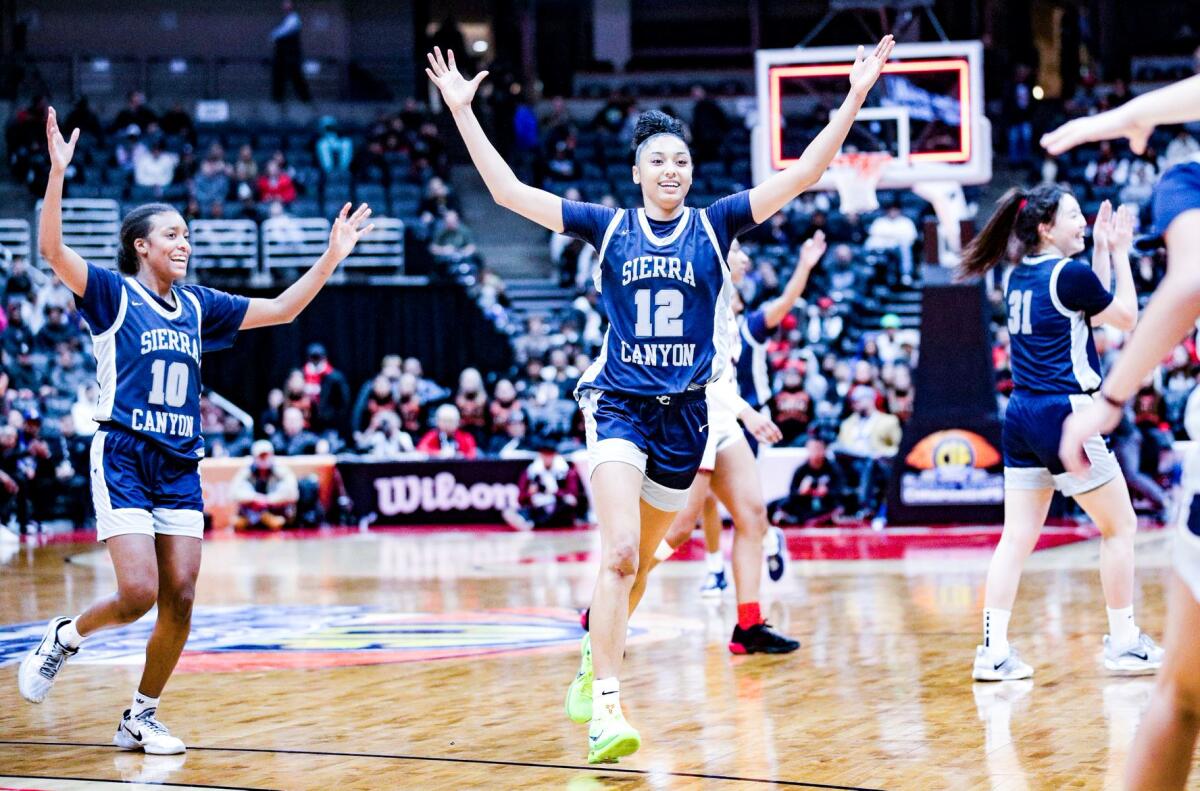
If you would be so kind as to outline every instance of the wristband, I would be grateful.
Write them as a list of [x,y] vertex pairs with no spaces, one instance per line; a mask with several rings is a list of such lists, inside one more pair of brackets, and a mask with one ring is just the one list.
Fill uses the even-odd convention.
[[1115,399],[1102,390],[1098,391],[1102,399],[1110,405],[1118,409],[1124,409],[1125,401]]

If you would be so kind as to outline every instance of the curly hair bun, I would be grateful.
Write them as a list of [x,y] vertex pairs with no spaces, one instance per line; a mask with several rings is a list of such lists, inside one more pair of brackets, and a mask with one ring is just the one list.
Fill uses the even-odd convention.
[[637,121],[633,137],[633,148],[638,148],[646,141],[652,137],[661,134],[670,134],[682,138],[684,134],[684,126],[681,121],[663,112],[656,110],[650,110],[640,114]]

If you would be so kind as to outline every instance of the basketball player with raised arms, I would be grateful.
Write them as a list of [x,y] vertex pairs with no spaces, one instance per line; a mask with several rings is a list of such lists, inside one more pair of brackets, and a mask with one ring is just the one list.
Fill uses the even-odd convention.
[[[1035,548],[1055,491],[1074,498],[1101,531],[1100,574],[1110,631],[1103,639],[1103,663],[1108,672],[1124,674],[1153,673],[1162,662],[1162,649],[1137,626],[1133,613],[1135,516],[1129,492],[1113,453],[1099,432],[1087,438],[1087,452],[1094,466],[1081,476],[1065,470],[1058,453],[1063,419],[1091,404],[1103,382],[1091,327],[1106,324],[1128,332],[1137,323],[1138,303],[1129,261],[1134,213],[1126,206],[1114,214],[1108,201],[1101,205],[1093,230],[1092,266],[1073,259],[1083,251],[1086,220],[1074,196],[1058,184],[1044,184],[1027,191],[1017,187],[1005,193],[991,219],[963,253],[960,274],[980,277],[1004,259],[1014,236],[1025,256],[1009,275],[1005,287],[1014,389],[1005,414],[1002,441],[1005,470],[1004,526],[988,571],[983,616],[983,644],[977,647],[972,673],[975,681],[1002,681],[1032,677],[1033,670],[1008,643],[1008,627],[1024,563]],[[1115,272],[1115,289],[1109,292],[1110,275]]]
[[[1084,455],[1089,436],[1115,428],[1125,404],[1134,396],[1147,376],[1194,327],[1200,315],[1200,158],[1193,158],[1170,167],[1156,186],[1152,199],[1154,231],[1164,237],[1167,251],[1167,273],[1093,403],[1070,416],[1062,429],[1061,460],[1068,470],[1084,476],[1095,463]],[[1170,588],[1164,662],[1129,756],[1125,787],[1134,791],[1183,789],[1187,782],[1200,723],[1200,549],[1200,457],[1194,456],[1187,466],[1184,488],[1192,497],[1187,518],[1178,526],[1172,552],[1174,574]],[[1114,110],[1071,121],[1042,138],[1042,146],[1055,156],[1083,143],[1127,137],[1131,151],[1141,156],[1155,126],[1200,121],[1200,75],[1137,97]],[[1193,439],[1200,438],[1196,425],[1187,426]]]
[[642,191],[644,206],[619,210],[567,200],[522,183],[491,144],[470,107],[485,71],[468,80],[457,70],[453,53],[430,52],[428,76],[438,88],[494,201],[554,232],[575,236],[597,248],[600,264],[594,277],[609,323],[598,359],[581,377],[575,392],[585,419],[595,506],[601,537],[600,569],[591,604],[591,639],[585,636],[580,677],[588,699],[595,695],[588,733],[590,763],[612,762],[639,749],[642,738],[621,713],[618,678],[624,654],[630,593],[640,563],[652,556],[676,512],[682,508],[704,452],[707,424],[706,387],[721,377],[729,361],[728,313],[732,291],[724,255],[737,234],[766,220],[820,178],[839,149],[894,45],[887,35],[868,56],[861,47],[851,71],[849,96],[795,164],[751,189],[721,199],[704,210],[684,205],[692,181],[693,163],[681,122],[659,112],[643,113],[636,127],[631,175]]
[[[631,614],[643,597],[649,572],[690,540],[697,518],[703,518],[706,550],[720,556],[721,520],[714,500],[723,502],[734,520],[732,563],[737,605],[737,621],[728,645],[734,654],[780,654],[794,652],[801,644],[772,628],[762,616],[760,604],[764,542],[770,532],[777,532],[767,565],[774,581],[782,577],[785,548],[781,531],[769,525],[756,458],[758,442],[774,443],[783,437],[775,423],[758,411],[770,396],[768,383],[758,390],[752,374],[743,395],[741,381],[742,361],[762,348],[763,377],[766,378],[765,341],[795,305],[826,248],[824,234],[820,231],[803,244],[797,264],[781,295],[745,316],[739,295],[734,294],[734,311],[729,317],[733,356],[724,376],[708,388],[709,430],[704,454],[684,508],[677,512],[666,534],[653,556],[640,562],[630,598]],[[732,245],[727,260],[734,285],[739,286],[750,266],[750,258],[736,240]],[[591,700],[582,696],[578,689],[583,683],[577,678],[566,701],[568,716],[582,722]],[[585,629],[589,626],[589,612],[581,619]]]
[[327,250],[304,275],[276,298],[246,298],[183,282],[191,253],[187,224],[176,209],[166,204],[145,204],[127,213],[120,230],[119,273],[90,264],[62,241],[62,200],[65,171],[72,158],[80,130],[64,140],[51,107],[46,128],[51,167],[39,227],[39,251],[74,296],[92,334],[100,391],[95,417],[100,424],[91,445],[91,482],[99,540],[105,543],[115,571],[117,592],[93,603],[76,617],[56,617],[49,623],[39,644],[22,661],[17,674],[20,693],[29,702],[42,703],[65,663],[87,637],[101,630],[135,622],[157,604],[157,618],[147,645],[145,665],[130,708],[123,713],[113,740],[119,748],[157,754],[182,753],[186,746],[156,718],[159,699],[188,638],[204,525],[199,463],[205,451],[200,429],[201,354],[230,347],[239,330],[290,323],[315,297],[339,264],[373,226],[362,227],[371,211],[364,203],[352,215],[346,203],[333,225]]

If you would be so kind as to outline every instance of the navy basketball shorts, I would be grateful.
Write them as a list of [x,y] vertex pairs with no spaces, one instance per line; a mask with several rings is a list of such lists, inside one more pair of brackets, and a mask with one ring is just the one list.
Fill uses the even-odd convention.
[[120,429],[103,428],[94,435],[91,447],[91,482],[97,522],[97,538],[101,541],[122,534],[173,535],[202,538],[204,525],[202,491],[197,461],[180,459],[164,451],[152,442]]
[[1152,199],[1153,207],[1153,224],[1155,233],[1164,234],[1173,220],[1183,212],[1200,208],[1200,162],[1189,161],[1170,168],[1163,176],[1155,188]]
[[704,388],[679,395],[654,397],[634,396],[589,389],[579,393],[579,403],[585,422],[591,474],[603,463],[620,462],[636,467],[643,475],[640,497],[651,506],[664,511],[679,511],[686,503],[689,489],[701,464],[708,435],[708,409]]
[[1121,474],[1117,461],[1103,436],[1096,434],[1085,442],[1084,449],[1091,465],[1084,475],[1076,476],[1066,472],[1058,455],[1063,423],[1068,416],[1092,403],[1093,396],[1082,394],[1045,394],[1016,391],[1010,400],[1004,418],[1002,441],[1005,470],[1005,489],[1017,490],[1054,488],[1066,496],[1073,496],[1097,489]]

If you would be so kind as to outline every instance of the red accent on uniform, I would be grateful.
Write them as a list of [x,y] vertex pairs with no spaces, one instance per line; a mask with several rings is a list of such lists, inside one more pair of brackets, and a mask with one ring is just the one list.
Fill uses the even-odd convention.
[[739,628],[748,629],[763,622],[758,601],[757,602],[739,603],[737,606]]

